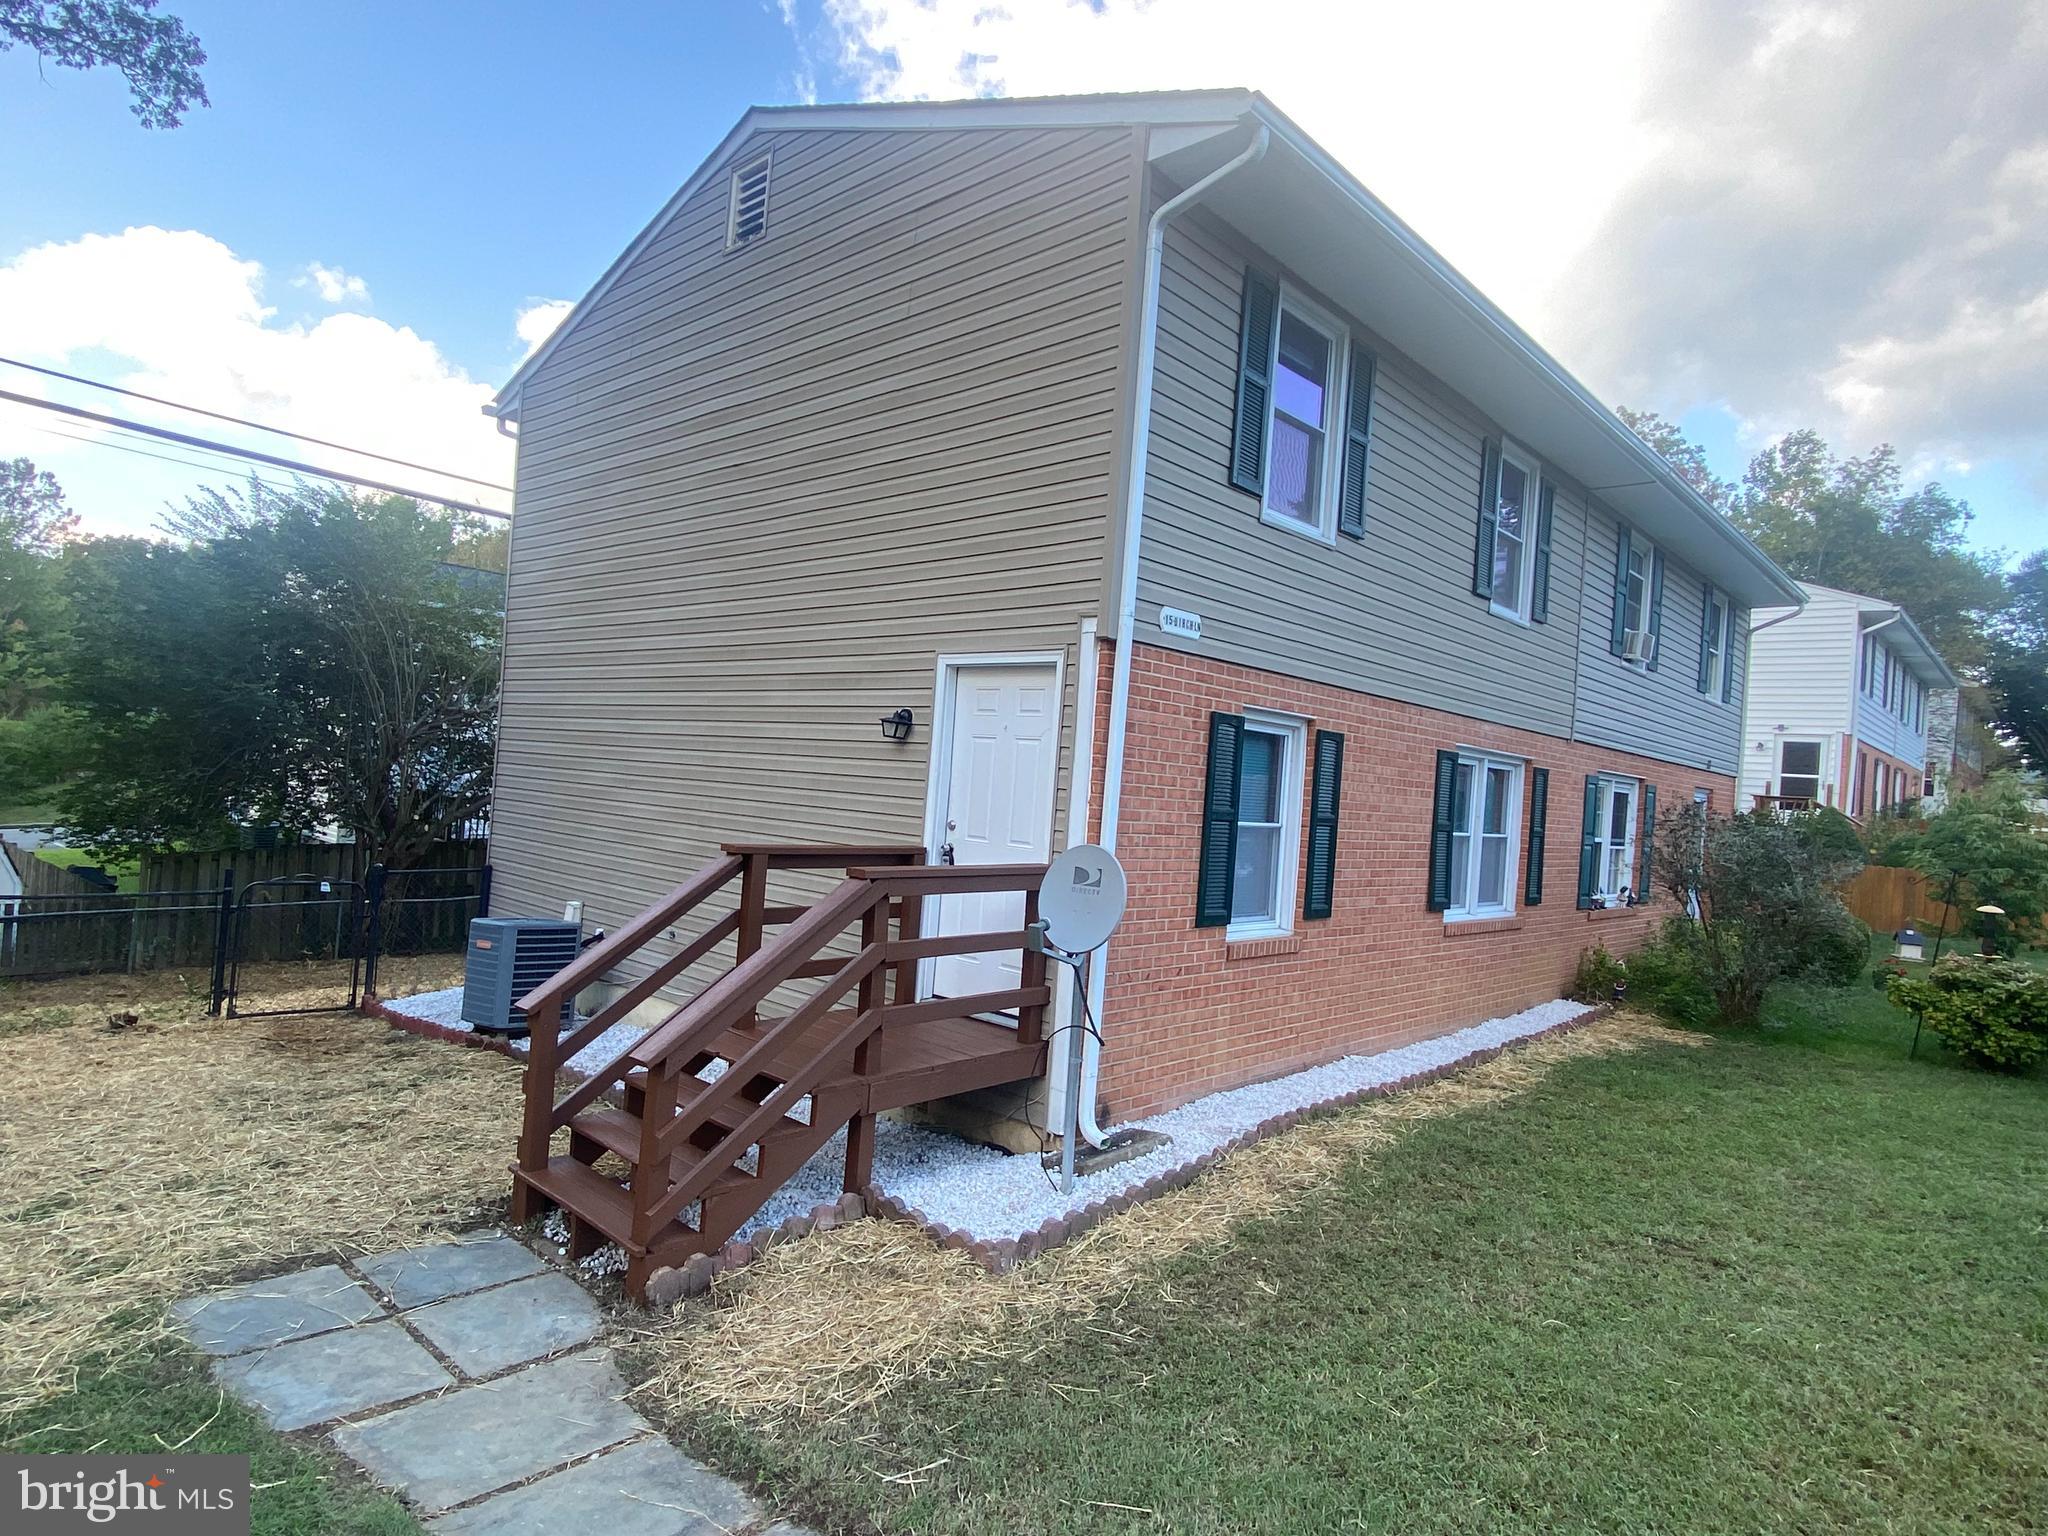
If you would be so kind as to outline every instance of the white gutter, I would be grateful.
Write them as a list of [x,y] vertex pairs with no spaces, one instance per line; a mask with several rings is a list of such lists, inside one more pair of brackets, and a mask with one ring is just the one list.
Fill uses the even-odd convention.
[[[1101,846],[1116,851],[1126,748],[1146,476],[1165,226],[1176,215],[1197,202],[1225,178],[1262,158],[1270,142],[1269,128],[1260,121],[1247,148],[1158,207],[1148,223],[1134,401],[1124,504],[1123,539],[1100,835]],[[1100,1042],[1092,1035],[1084,1035],[1079,1123],[1082,1137],[1099,1148],[1106,1139],[1094,1116],[1100,1068]],[[1109,946],[1102,948],[1090,966],[1089,1006],[1098,1030],[1102,1027]]]

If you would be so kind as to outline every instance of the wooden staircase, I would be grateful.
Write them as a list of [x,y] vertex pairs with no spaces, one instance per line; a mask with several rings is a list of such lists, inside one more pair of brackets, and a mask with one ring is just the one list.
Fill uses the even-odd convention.
[[[932,866],[918,847],[726,845],[720,857],[519,1001],[531,1027],[522,1128],[514,1174],[514,1220],[527,1221],[552,1204],[570,1216],[572,1254],[580,1258],[610,1239],[627,1253],[626,1288],[638,1297],[652,1272],[722,1245],[843,1126],[848,1130],[843,1188],[862,1191],[871,1179],[875,1115],[887,1109],[1038,1075],[1043,1069],[1044,1012],[1050,999],[1043,956],[1027,945],[1044,865]],[[917,998],[918,962],[940,956],[1015,951],[1019,954],[1019,987],[954,998]],[[558,1068],[659,992],[712,973],[637,1042],[575,1084],[558,1083]],[[1018,892],[1022,899],[1017,930],[925,936],[925,904],[950,893]],[[613,971],[630,977],[611,1001],[566,1035],[561,1026],[578,993]],[[792,874],[815,884],[820,872],[841,878],[813,902],[770,902],[771,881]],[[698,930],[657,960],[642,953],[694,920]],[[731,909],[711,914],[736,884]]]

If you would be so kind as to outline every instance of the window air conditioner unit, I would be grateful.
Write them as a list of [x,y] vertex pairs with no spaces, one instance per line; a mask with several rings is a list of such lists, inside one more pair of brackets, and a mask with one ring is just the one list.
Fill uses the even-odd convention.
[[529,1031],[525,1015],[513,1005],[520,997],[574,960],[580,950],[580,923],[534,918],[480,918],[470,925],[460,1018],[481,1033],[522,1036]]
[[1654,635],[1648,630],[1635,630],[1625,633],[1622,657],[1628,662],[1648,664],[1654,654]]

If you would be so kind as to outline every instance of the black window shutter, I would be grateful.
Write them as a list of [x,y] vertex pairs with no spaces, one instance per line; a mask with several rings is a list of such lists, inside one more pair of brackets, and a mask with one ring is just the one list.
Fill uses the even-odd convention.
[[1711,651],[1715,638],[1716,623],[1715,618],[1716,599],[1714,588],[1710,584],[1702,583],[1702,615],[1696,687],[1700,693],[1707,694],[1711,683]]
[[1528,906],[1540,905],[1542,900],[1547,818],[1547,797],[1548,769],[1539,767],[1531,769],[1531,797],[1527,843],[1524,902]]
[[1501,446],[1497,439],[1488,437],[1482,440],[1482,465],[1474,568],[1473,591],[1478,596],[1491,598],[1497,525]]
[[1577,905],[1581,909],[1591,909],[1596,905],[1599,817],[1599,781],[1597,775],[1588,775],[1585,782]]
[[1627,606],[1631,537],[1629,528],[1625,525],[1618,527],[1617,548],[1610,641],[1610,653],[1618,657],[1624,654],[1627,629]]
[[1342,487],[1339,506],[1338,531],[1350,537],[1363,539],[1366,519],[1366,491],[1369,465],[1371,408],[1376,368],[1373,354],[1354,339],[1351,346],[1346,408],[1346,437]]
[[1546,482],[1541,486],[1538,505],[1532,588],[1531,620],[1535,623],[1547,623],[1551,564],[1551,541],[1555,495],[1554,487]]
[[1213,711],[1210,717],[1195,926],[1226,926],[1230,921],[1238,818],[1240,761],[1244,721],[1241,715]]
[[1278,295],[1276,284],[1265,275],[1249,267],[1245,272],[1241,312],[1239,371],[1230,475],[1230,483],[1237,489],[1263,496],[1265,484],[1264,460],[1269,419],[1273,341]]
[[1314,767],[1310,805],[1307,865],[1302,914],[1305,919],[1327,919],[1333,911],[1334,875],[1340,806],[1344,737],[1336,732],[1317,731],[1314,741]]
[[1655,784],[1644,782],[1642,793],[1641,828],[1638,836],[1636,886],[1636,901],[1643,902],[1650,901],[1653,870],[1653,851],[1657,794]]
[[1728,610],[1726,653],[1724,657],[1720,698],[1723,703],[1732,701],[1732,689],[1736,663],[1736,645],[1738,633],[1738,625],[1735,611],[1731,606]]
[[1665,563],[1662,549],[1653,549],[1649,612],[1646,623],[1652,639],[1648,669],[1653,672],[1660,668]]
[[1457,754],[1451,751],[1439,751],[1436,755],[1429,852],[1428,895],[1427,907],[1431,911],[1444,911],[1450,907],[1452,840],[1452,820]]

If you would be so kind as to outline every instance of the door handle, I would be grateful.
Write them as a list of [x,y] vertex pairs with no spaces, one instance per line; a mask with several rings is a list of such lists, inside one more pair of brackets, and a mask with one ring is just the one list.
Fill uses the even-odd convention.
[[938,855],[939,863],[946,865],[954,865],[956,861],[954,845],[949,841],[941,846]]

